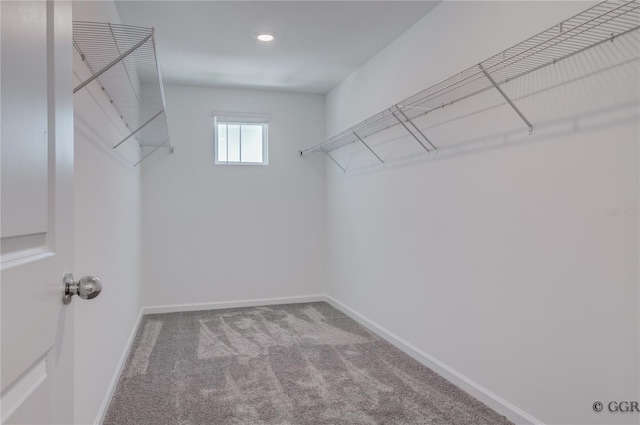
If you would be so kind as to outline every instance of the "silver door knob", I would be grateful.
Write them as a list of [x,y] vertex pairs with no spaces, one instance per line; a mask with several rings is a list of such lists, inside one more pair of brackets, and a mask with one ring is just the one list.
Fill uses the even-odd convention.
[[102,284],[98,278],[91,276],[82,277],[78,282],[75,282],[73,275],[69,272],[63,276],[64,293],[63,300],[63,304],[70,304],[73,295],[77,295],[83,299],[92,299],[98,296],[102,289]]

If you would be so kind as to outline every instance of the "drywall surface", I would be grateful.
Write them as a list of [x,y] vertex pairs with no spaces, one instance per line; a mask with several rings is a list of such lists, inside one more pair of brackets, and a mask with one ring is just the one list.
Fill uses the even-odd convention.
[[[96,421],[114,375],[118,372],[118,364],[141,309],[141,260],[140,256],[141,238],[140,218],[141,214],[140,172],[131,166],[139,156],[139,149],[133,140],[113,151],[111,147],[127,135],[126,129],[103,93],[94,82],[74,95],[75,161],[74,195],[75,229],[75,268],[73,272],[76,279],[86,275],[98,276],[103,284],[103,292],[94,300],[84,300],[74,297],[75,319],[75,360],[74,423],[87,424]],[[73,20],[105,22],[119,22],[117,12],[112,2],[75,2],[73,6]],[[80,83],[88,74],[78,54],[74,50],[74,84]]]
[[[167,85],[165,89],[169,127],[175,151],[148,169],[143,177],[143,273],[145,306],[203,303],[311,295],[324,292],[325,273],[324,180],[304,161],[300,160],[298,151],[309,140],[321,138],[324,133],[324,97],[319,95],[292,94],[262,91],[250,91]],[[269,160],[266,166],[215,165],[213,144],[214,116],[215,111],[269,115]]]
[[[535,125],[533,136],[527,136],[526,127],[509,107],[493,108],[500,96],[489,94],[478,97],[471,106],[460,104],[461,111],[481,109],[486,101],[488,111],[423,129],[437,146],[449,147],[434,157],[399,158],[391,146],[407,150],[411,140],[373,146],[387,162],[382,168],[364,147],[352,157],[352,168],[345,174],[327,160],[327,211],[329,295],[526,413],[529,419],[548,424],[589,424],[638,423],[639,413],[608,412],[609,401],[639,400],[639,267],[638,60],[592,73],[596,63],[635,53],[626,41],[618,40],[607,46],[504,86]],[[571,2],[444,2],[326,96],[327,134],[339,131],[586,8],[588,4]],[[591,407],[596,400],[604,403],[605,410],[597,414]],[[348,157],[334,150],[335,157],[347,165]]]

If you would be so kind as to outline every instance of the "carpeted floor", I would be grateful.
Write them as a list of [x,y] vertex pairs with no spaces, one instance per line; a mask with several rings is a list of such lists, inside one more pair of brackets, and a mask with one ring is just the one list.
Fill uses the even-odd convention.
[[507,420],[326,303],[308,303],[261,307],[150,315],[144,317],[105,419],[104,425],[193,425],[197,424],[218,425],[244,424],[259,425],[383,424],[414,425],[420,424],[489,425],[511,424]]

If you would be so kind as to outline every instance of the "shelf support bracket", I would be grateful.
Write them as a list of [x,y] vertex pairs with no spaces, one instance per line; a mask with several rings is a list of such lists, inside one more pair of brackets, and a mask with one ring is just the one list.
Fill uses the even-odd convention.
[[328,152],[323,149],[321,149],[322,152],[331,159],[331,161],[335,163],[344,173],[346,173],[346,169],[340,165],[336,159]]
[[95,73],[90,77],[82,83],[75,87],[73,91],[74,94],[80,90],[100,76],[129,55],[149,40],[153,35],[151,32],[149,35],[144,38],[135,45],[108,64],[99,71]]
[[[147,158],[150,156],[160,148],[167,144],[168,141],[169,143],[170,138],[167,138],[163,143],[157,146],[150,152],[139,160],[139,161],[134,164],[134,168],[135,167],[145,160]],[[173,148],[170,148],[170,153],[173,153]]]
[[164,112],[164,109],[163,109],[157,113],[143,124],[127,136],[113,147],[114,150],[143,128]]
[[487,72],[481,64],[478,64],[480,69],[492,84],[499,92],[514,110],[527,125],[528,126],[529,134],[530,136],[533,132],[533,126],[531,123],[508,96],[495,81]]
[[[400,108],[397,108],[397,110],[405,119],[415,130],[418,134],[420,134],[432,148],[434,151],[438,149],[435,146],[418,127],[413,122]],[[429,151],[421,142],[420,144],[429,152]],[[397,116],[396,119],[398,119]]]
[[417,137],[415,135],[403,121],[396,115],[395,110],[392,114],[399,124],[401,124],[410,135],[424,148],[426,152],[430,152],[429,148]]
[[352,131],[352,132],[361,143],[378,159],[382,165],[384,165],[384,161],[375,153],[371,147],[367,145],[361,137],[354,131]]

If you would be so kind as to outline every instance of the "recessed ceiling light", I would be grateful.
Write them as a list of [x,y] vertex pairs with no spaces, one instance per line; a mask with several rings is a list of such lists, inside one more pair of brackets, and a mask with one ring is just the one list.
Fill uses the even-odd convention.
[[274,35],[269,33],[261,33],[257,35],[257,39],[264,42],[269,42],[274,40]]

